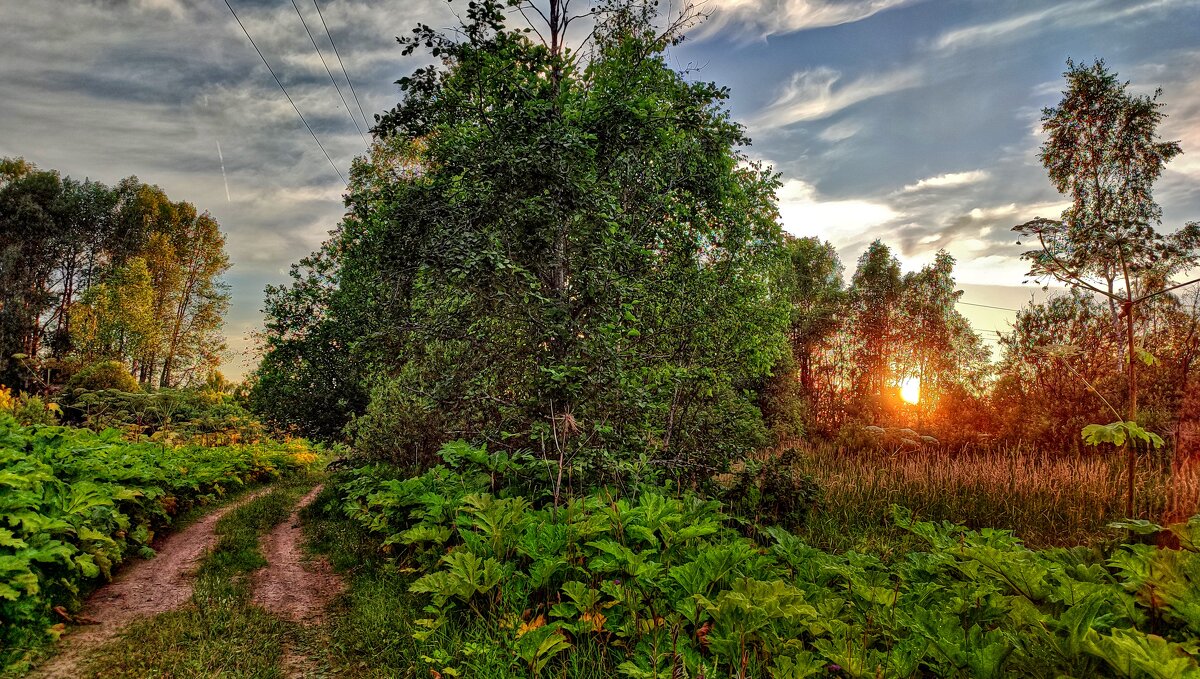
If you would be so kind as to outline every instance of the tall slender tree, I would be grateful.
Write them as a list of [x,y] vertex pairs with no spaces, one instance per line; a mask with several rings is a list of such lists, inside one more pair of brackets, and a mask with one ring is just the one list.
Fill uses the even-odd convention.
[[[1067,88],[1058,106],[1043,110],[1043,128],[1047,135],[1039,156],[1055,188],[1070,197],[1072,202],[1058,220],[1039,218],[1013,228],[1024,238],[1036,240],[1039,247],[1022,255],[1031,263],[1030,276],[1051,278],[1095,293],[1108,301],[1115,330],[1123,325],[1127,377],[1126,420],[1136,425],[1138,417],[1137,350],[1135,332],[1135,314],[1140,303],[1189,283],[1170,283],[1171,277],[1195,264],[1200,243],[1200,224],[1192,223],[1167,236],[1156,230],[1162,211],[1152,196],[1152,188],[1167,163],[1182,152],[1178,142],[1161,140],[1157,131],[1164,117],[1159,89],[1152,96],[1134,95],[1100,59],[1083,65],[1067,60]],[[1127,513],[1134,514],[1134,489],[1137,454],[1133,440],[1127,443]]]

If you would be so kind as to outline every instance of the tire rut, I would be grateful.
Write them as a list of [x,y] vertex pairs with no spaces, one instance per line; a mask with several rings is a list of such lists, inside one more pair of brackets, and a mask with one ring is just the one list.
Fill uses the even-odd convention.
[[316,626],[322,624],[326,607],[331,600],[343,590],[343,582],[323,558],[308,559],[302,550],[303,534],[298,513],[315,499],[324,486],[318,485],[300,499],[289,518],[278,525],[262,540],[261,547],[268,564],[253,574],[254,591],[253,600],[255,604],[282,618],[307,626]]
[[[269,564],[253,574],[253,602],[275,615],[308,628],[319,628],[323,621],[326,608],[332,599],[344,589],[343,581],[323,558],[307,558],[302,548],[304,538],[299,515],[300,511],[312,503],[324,487],[319,484],[298,501],[290,516],[271,531],[261,542],[261,551]],[[289,678],[323,676],[316,662],[293,643],[284,645],[281,667],[284,676]]]

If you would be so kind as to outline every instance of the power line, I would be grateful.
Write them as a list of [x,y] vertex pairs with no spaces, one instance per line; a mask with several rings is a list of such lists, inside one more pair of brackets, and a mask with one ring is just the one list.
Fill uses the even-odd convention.
[[301,20],[305,30],[327,73],[356,129],[365,144],[369,143],[368,142],[342,93],[339,86],[331,72],[305,20],[296,3],[296,0],[291,0],[294,8],[298,16]]
[[225,0],[226,4],[253,47],[258,54],[276,82],[311,135],[343,183],[345,183],[344,177],[295,103],[261,51],[254,42],[248,31],[236,13],[229,0]]
[[956,304],[978,307],[1015,312],[1019,311],[1018,309],[982,304],[968,302],[962,301],[955,301]]
[[345,77],[364,121],[369,130],[370,125],[349,76],[338,51],[336,45],[325,21],[317,0],[312,0],[316,8],[322,24],[325,30],[336,57]]

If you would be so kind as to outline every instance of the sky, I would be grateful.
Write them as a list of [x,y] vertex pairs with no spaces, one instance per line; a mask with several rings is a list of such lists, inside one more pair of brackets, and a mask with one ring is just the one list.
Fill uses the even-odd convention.
[[[1029,301],[1041,288],[1022,284],[1024,270],[1011,227],[1037,216],[1056,218],[1065,206],[1038,161],[1041,109],[1060,99],[1066,60],[1103,59],[1140,94],[1163,88],[1163,138],[1181,141],[1185,154],[1172,162],[1155,189],[1166,231],[1200,218],[1200,38],[1200,0],[708,0],[702,8],[710,17],[668,54],[671,63],[693,78],[731,87],[730,110],[754,141],[745,153],[782,173],[779,206],[784,229],[798,236],[816,236],[833,242],[849,272],[869,242],[879,237],[896,251],[906,271],[918,268],[943,247],[956,257],[964,302],[1012,309]],[[42,167],[111,184],[131,174],[211,213],[226,232],[231,260],[227,374],[238,378],[253,364],[253,333],[261,328],[263,287],[286,281],[289,265],[318,247],[343,214],[343,183],[272,78],[223,0],[0,0],[0,156],[22,156]],[[354,89],[351,93],[312,0],[229,0],[342,174],[367,145],[358,128],[399,101],[395,81],[424,62],[403,55],[395,40],[419,22],[450,28],[466,0],[317,0]],[[963,304],[960,309],[991,343],[1013,317],[1011,311]],[[315,40],[343,92],[339,95],[313,45]]]

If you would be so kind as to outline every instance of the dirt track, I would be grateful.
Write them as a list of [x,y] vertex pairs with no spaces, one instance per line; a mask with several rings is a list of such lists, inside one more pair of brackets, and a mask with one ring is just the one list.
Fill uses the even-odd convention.
[[110,582],[92,593],[79,617],[95,620],[97,624],[80,627],[62,639],[62,652],[30,675],[34,677],[63,678],[79,676],[78,664],[86,652],[112,639],[127,625],[136,619],[151,616],[178,608],[192,597],[194,573],[204,555],[216,543],[215,525],[228,512],[265,493],[268,489],[262,489],[214,511],[183,530],[167,537],[157,547],[157,556],[149,560],[139,560],[123,570]]
[[272,613],[285,619],[306,625],[320,625],[327,603],[344,588],[340,578],[323,559],[307,560],[302,550],[303,536],[298,513],[316,498],[323,486],[318,485],[300,500],[289,518],[274,528],[264,539],[261,546],[268,565],[254,573],[254,603]]

